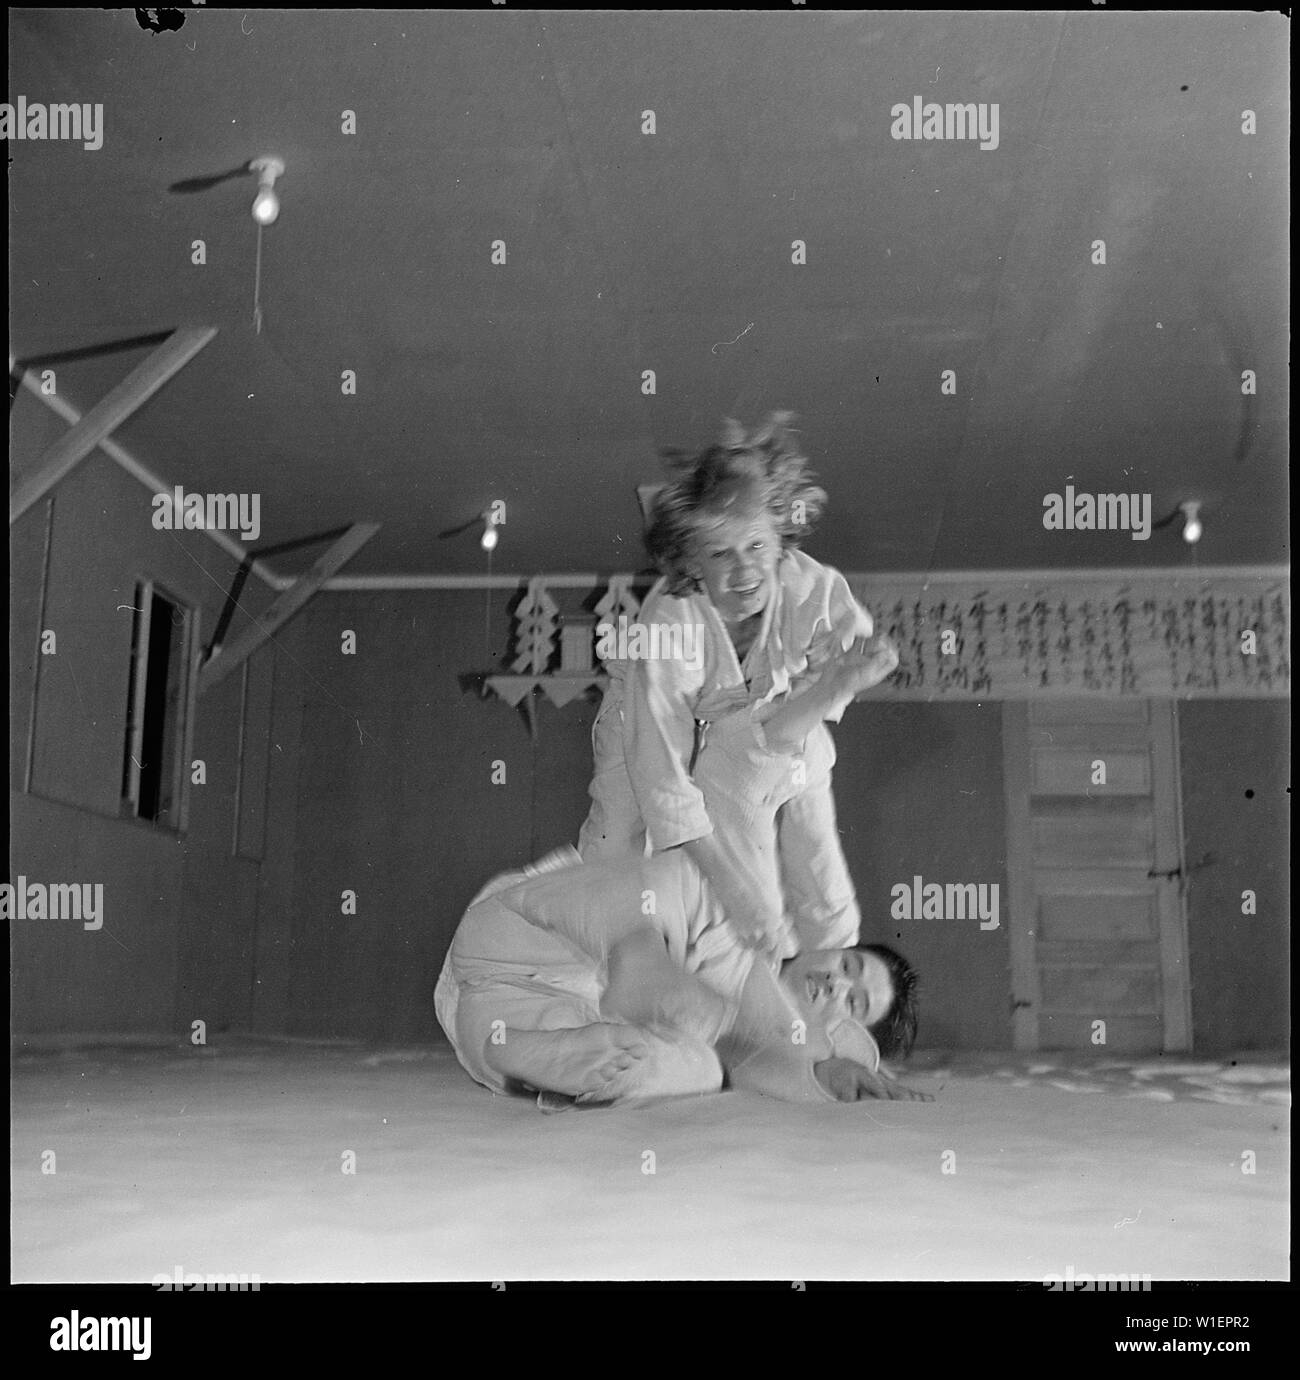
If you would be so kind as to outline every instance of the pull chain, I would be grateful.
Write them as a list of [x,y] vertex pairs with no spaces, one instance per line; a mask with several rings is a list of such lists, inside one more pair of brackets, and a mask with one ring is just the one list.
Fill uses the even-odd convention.
[[253,319],[253,323],[257,334],[261,334],[262,324],[262,312],[260,302],[260,278],[261,270],[263,225],[259,222],[257,228],[257,238]]
[[485,642],[485,666],[491,667],[491,581],[493,554],[490,549],[487,553],[487,567],[488,581],[485,590],[485,622],[484,626]]

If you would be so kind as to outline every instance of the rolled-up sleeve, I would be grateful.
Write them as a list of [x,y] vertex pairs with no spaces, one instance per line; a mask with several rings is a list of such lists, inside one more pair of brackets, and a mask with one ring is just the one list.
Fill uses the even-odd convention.
[[679,661],[652,659],[634,661],[626,679],[625,724],[628,771],[652,848],[659,852],[713,833],[702,793],[687,773],[694,744],[693,700],[699,689],[699,678]]
[[[874,621],[871,614],[855,598],[843,574],[829,568],[822,568],[823,579],[819,581],[815,599],[808,601],[807,611],[815,611],[813,625],[808,636],[807,669],[805,673],[792,679],[791,694],[797,695],[817,681],[829,662],[859,639],[871,637],[874,632]],[[827,717],[830,722],[838,723],[844,712],[843,708]]]
[[837,653],[846,650],[856,639],[871,637],[874,631],[874,621],[871,614],[855,598],[845,577],[837,571],[826,569],[827,585],[821,592],[824,600],[809,647],[809,670],[816,670]]

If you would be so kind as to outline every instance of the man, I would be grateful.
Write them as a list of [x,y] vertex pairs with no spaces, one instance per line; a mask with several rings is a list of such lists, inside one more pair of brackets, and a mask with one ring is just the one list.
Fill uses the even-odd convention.
[[881,1073],[874,1029],[885,1039],[887,1052],[906,1053],[915,1032],[915,979],[909,967],[889,949],[869,947],[805,953],[787,962],[779,980],[762,957],[739,943],[703,877],[682,850],[588,865],[567,848],[518,873],[496,878],[473,901],[454,936],[435,996],[438,1016],[463,1065],[477,1081],[497,1092],[535,1091],[547,1107],[565,1100],[606,1103],[718,1091],[729,1074],[731,1085],[792,1101],[856,1100],[863,1095],[907,1100],[919,1096]]

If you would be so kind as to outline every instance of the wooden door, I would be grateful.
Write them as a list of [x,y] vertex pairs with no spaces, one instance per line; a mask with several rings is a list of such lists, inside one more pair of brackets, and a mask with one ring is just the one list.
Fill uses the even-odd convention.
[[1014,1042],[1017,1050],[1088,1049],[1098,1053],[1185,1051],[1191,1046],[1190,1001],[1183,879],[1184,871],[1174,703],[1168,699],[1010,701],[1004,705],[1004,750]]

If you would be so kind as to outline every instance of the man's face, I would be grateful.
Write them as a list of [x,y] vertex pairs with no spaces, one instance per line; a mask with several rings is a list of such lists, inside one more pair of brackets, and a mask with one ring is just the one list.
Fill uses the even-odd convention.
[[805,952],[788,961],[782,969],[781,980],[795,1000],[806,1019],[824,1029],[844,1016],[851,1017],[869,1028],[887,1016],[894,1000],[892,979],[888,967],[877,955],[850,949]]
[[751,509],[745,512],[701,523],[696,532],[692,550],[692,567],[722,619],[729,624],[740,623],[763,612],[772,594],[781,544],[770,515],[764,509]]

